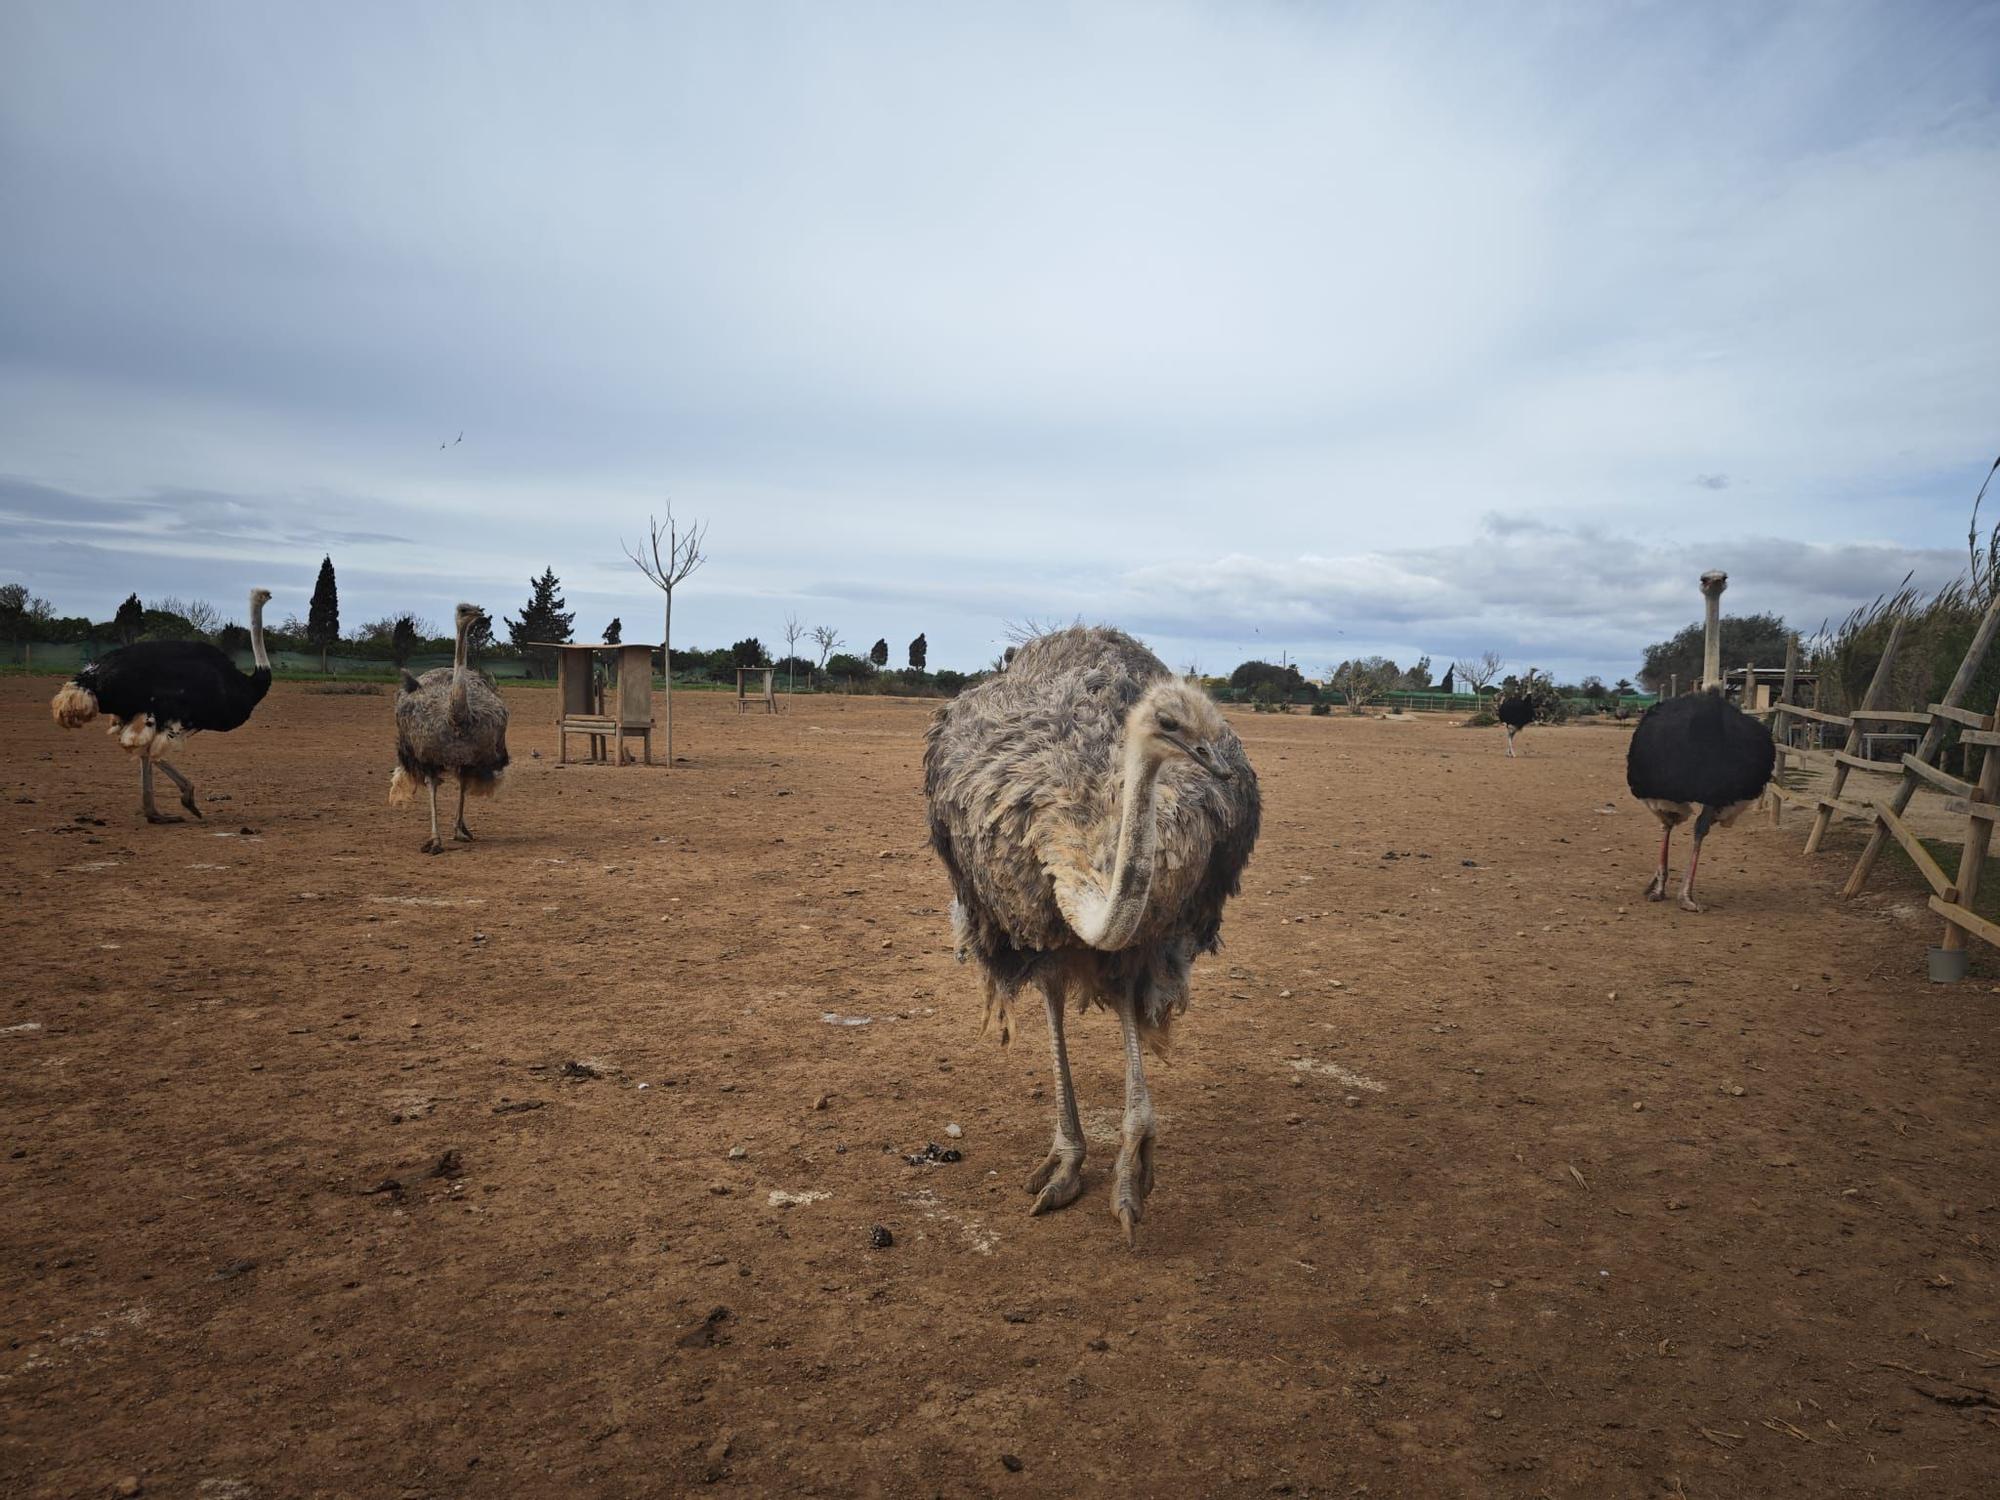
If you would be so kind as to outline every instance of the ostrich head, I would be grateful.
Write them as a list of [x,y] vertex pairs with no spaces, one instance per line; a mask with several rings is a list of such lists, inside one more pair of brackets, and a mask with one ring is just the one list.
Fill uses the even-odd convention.
[[1134,706],[1127,719],[1128,743],[1156,765],[1177,754],[1185,755],[1218,779],[1229,780],[1234,774],[1217,747],[1228,726],[1213,702],[1203,693],[1178,680],[1169,678],[1152,687]]
[[269,603],[273,596],[272,591],[262,588],[252,589],[250,601],[253,608],[260,608],[264,605]]
[[455,624],[458,630],[469,633],[485,618],[484,611],[474,604],[460,602],[456,607],[454,614]]

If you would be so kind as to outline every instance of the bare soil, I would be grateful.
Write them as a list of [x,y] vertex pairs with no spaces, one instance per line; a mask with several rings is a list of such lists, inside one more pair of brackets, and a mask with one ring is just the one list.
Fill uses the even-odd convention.
[[[1802,822],[1750,818],[1710,842],[1701,917],[1641,901],[1658,827],[1624,792],[1619,729],[1530,730],[1511,762],[1496,731],[1352,718],[1240,717],[1268,808],[1264,840],[1154,1091],[1163,1117],[1158,1181],[1135,1253],[1123,1247],[1105,1193],[1120,1105],[1116,1026],[1096,1013],[1070,1027],[1094,1152],[1080,1203],[1031,1221],[1021,1180],[1046,1149],[1052,1108],[1039,1020],[1011,1052],[978,1035],[975,984],[949,953],[943,876],[926,849],[918,770],[926,704],[821,697],[772,719],[682,695],[675,770],[557,766],[549,694],[516,688],[510,788],[470,813],[479,842],[425,858],[421,814],[388,807],[390,700],[280,686],[246,729],[190,747],[207,822],[146,827],[131,762],[101,735],[49,722],[50,679],[0,678],[0,885],[7,913],[0,1041],[0,1494],[239,1497],[752,1494],[1978,1495],[1999,1475],[2000,1005],[1989,978],[1946,989],[1921,977],[1934,927],[1906,888],[1837,901],[1854,837],[1802,863]],[[928,1141],[963,1152],[955,1164],[908,1165]]]

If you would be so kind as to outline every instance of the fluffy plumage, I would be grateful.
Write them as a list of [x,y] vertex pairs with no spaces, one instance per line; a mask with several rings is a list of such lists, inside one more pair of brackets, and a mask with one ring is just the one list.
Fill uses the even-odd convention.
[[1515,731],[1521,729],[1534,722],[1537,713],[1533,700],[1525,695],[1516,694],[1505,696],[1496,707],[1495,714],[1500,723]]
[[1744,714],[1717,691],[1702,691],[1662,700],[1648,709],[1633,732],[1627,758],[1627,786],[1640,800],[1720,810],[1757,801],[1769,783],[1775,763],[1775,745],[1767,728]]
[[1057,903],[1056,876],[1077,869],[1108,880],[1119,838],[1126,717],[1149,688],[1177,682],[1159,658],[1122,631],[1077,627],[1038,637],[1023,646],[1005,672],[960,695],[936,715],[927,737],[925,781],[933,844],[954,883],[959,936],[993,982],[994,1017],[1009,1034],[1007,1004],[1020,985],[1057,966],[1079,1006],[1137,992],[1150,1041],[1162,1047],[1173,1014],[1187,1003],[1187,970],[1194,956],[1218,949],[1223,906],[1236,892],[1260,827],[1257,779],[1236,736],[1211,706],[1214,748],[1233,776],[1223,782],[1191,760],[1178,757],[1161,767],[1157,787],[1158,848],[1144,915],[1130,944],[1106,953],[1077,935]]

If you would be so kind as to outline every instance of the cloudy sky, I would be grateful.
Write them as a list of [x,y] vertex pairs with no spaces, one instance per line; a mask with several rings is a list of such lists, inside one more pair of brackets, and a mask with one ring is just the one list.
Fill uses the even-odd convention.
[[776,637],[787,611],[865,644],[929,633],[932,665],[978,665],[1021,619],[1109,619],[1211,672],[1282,650],[1314,671],[1347,654],[1502,655],[1569,674],[1635,672],[1638,649],[1697,616],[1696,574],[1726,567],[1733,610],[1777,610],[1807,629],[1900,581],[1949,577],[1963,557],[1967,507],[2000,442],[2000,10],[1993,4],[1142,5],[136,5],[14,0],[0,18],[0,574],[100,618],[128,591],[234,600],[259,583],[302,614],[321,551],[334,554],[348,622],[408,607],[441,621],[459,597],[511,612],[545,563],[562,576],[582,634],[621,614],[630,638],[657,638],[657,601],[619,552],[664,505],[708,521],[710,562],[678,599],[681,643]]

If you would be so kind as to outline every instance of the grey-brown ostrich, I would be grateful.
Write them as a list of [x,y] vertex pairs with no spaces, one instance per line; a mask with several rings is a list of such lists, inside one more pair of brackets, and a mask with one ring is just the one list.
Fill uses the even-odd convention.
[[422,851],[437,855],[445,850],[438,823],[437,788],[445,775],[456,776],[459,794],[454,840],[472,840],[464,815],[466,795],[492,795],[509,761],[505,735],[509,711],[486,678],[468,667],[469,633],[485,616],[475,605],[460,603],[455,612],[456,640],[453,667],[430,670],[418,678],[404,671],[395,704],[398,767],[392,776],[390,800],[393,805],[411,800],[420,782],[428,789],[432,832]]
[[1023,645],[1005,671],[959,696],[937,714],[926,737],[925,782],[932,839],[955,888],[952,922],[961,957],[973,957],[982,971],[987,1023],[1012,1040],[1012,1003],[1022,984],[1038,985],[1045,1001],[1058,1094],[1052,1150],[1027,1180],[1035,1215],[1067,1206],[1081,1194],[1085,1145],[1065,1047],[1064,1002],[1102,1005],[1118,1013],[1124,1040],[1127,1093],[1112,1205],[1130,1244],[1153,1183],[1154,1118],[1143,1067],[1144,1047],[1164,1055],[1173,1018],[1187,1006],[1192,959],[1217,950],[1224,903],[1237,891],[1260,826],[1259,786],[1239,740],[1207,696],[1178,679],[1142,644],[1114,629],[1072,627],[1039,636]]

